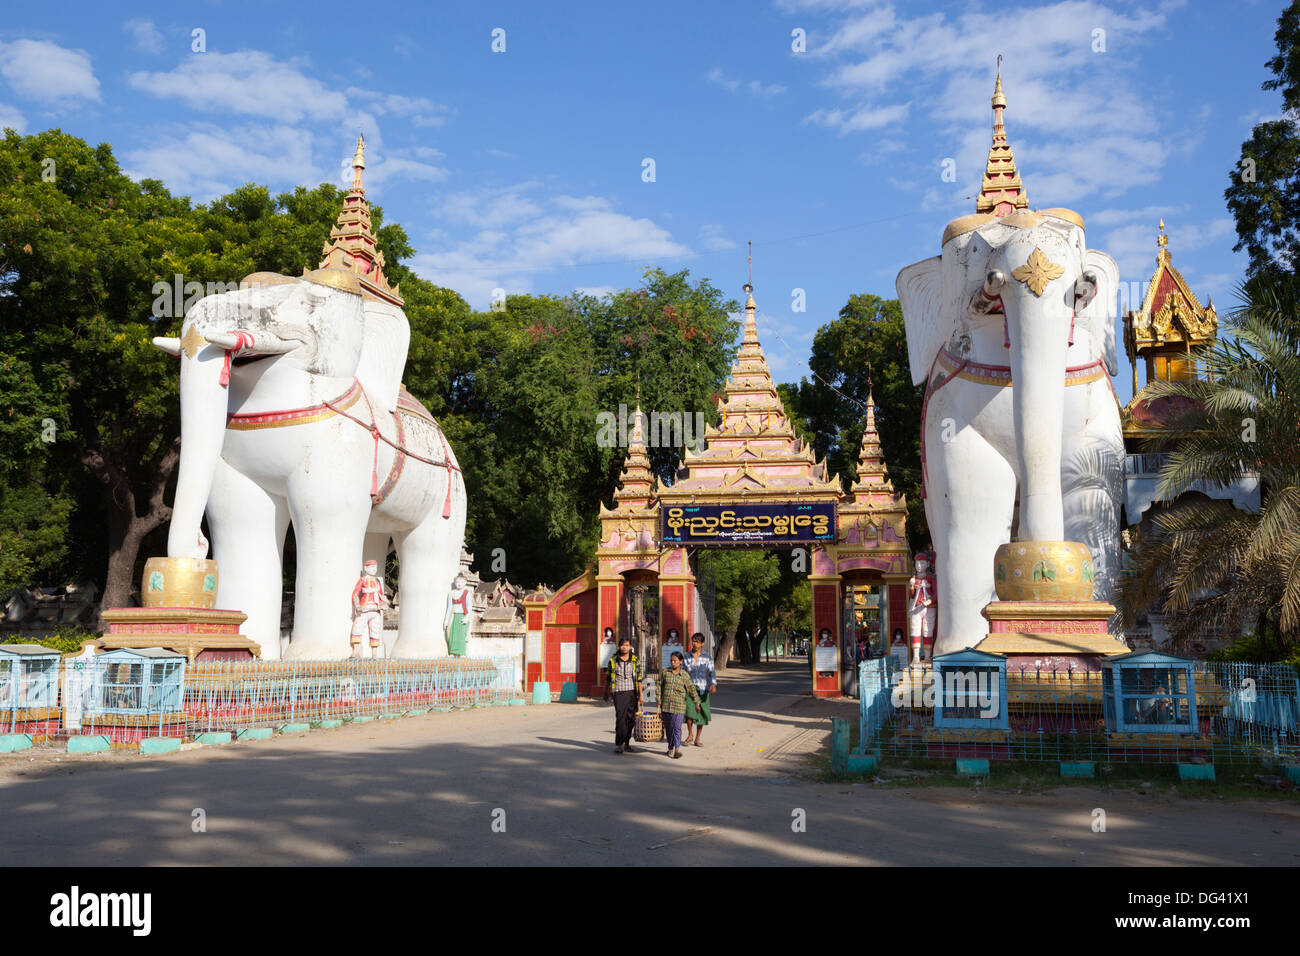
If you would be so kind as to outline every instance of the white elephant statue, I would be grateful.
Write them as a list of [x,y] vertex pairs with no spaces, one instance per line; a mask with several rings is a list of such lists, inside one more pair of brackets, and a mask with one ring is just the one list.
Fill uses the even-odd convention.
[[364,560],[376,560],[383,569],[392,540],[400,561],[401,616],[393,657],[433,657],[448,653],[441,623],[464,540],[466,493],[458,463],[435,420],[401,387],[410,327],[399,306],[363,297],[356,276],[330,267],[296,279],[264,272],[246,278],[239,290],[205,297],[188,310],[181,339],[155,338],[155,345],[181,357],[181,461],[168,544],[168,556],[207,557],[208,546],[200,527],[205,508],[220,573],[217,605],[246,612],[245,634],[260,643],[264,658],[279,657],[283,542],[288,524],[293,524],[297,559],[294,624],[288,657],[339,659],[350,656],[351,590]]
[[973,646],[989,633],[980,610],[994,598],[994,554],[1010,538],[1019,494],[1018,540],[1083,542],[1093,551],[1095,600],[1110,600],[1118,573],[1124,449],[1119,408],[1109,377],[1117,372],[1114,309],[1119,273],[1111,257],[1086,247],[1083,220],[1070,210],[1019,210],[1001,218],[989,212],[956,219],[945,231],[941,255],[903,268],[897,280],[914,383],[926,382],[922,455],[926,513],[936,553],[938,620],[935,655]]

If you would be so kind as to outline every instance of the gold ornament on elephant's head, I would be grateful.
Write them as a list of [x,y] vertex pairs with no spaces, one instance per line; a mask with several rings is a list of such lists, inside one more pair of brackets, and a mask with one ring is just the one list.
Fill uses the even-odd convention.
[[1064,274],[1064,267],[1050,261],[1039,247],[1035,247],[1026,263],[1012,271],[1011,275],[1016,280],[1024,283],[1036,297],[1041,296],[1048,283]]
[[197,330],[193,323],[190,323],[180,341],[181,347],[187,357],[193,359],[204,345],[208,344],[206,340]]

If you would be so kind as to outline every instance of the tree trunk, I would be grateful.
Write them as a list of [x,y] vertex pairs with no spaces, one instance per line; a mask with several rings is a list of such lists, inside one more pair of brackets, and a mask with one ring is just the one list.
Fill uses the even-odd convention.
[[722,671],[727,669],[732,650],[735,645],[736,639],[744,609],[743,603],[740,610],[736,617],[736,623],[730,628],[725,631],[716,651],[714,659],[715,670]]
[[91,449],[84,454],[82,459],[108,491],[109,552],[101,608],[128,607],[140,545],[146,535],[170,519],[172,509],[162,501],[166,486],[179,460],[180,437],[176,437],[162,458],[149,489],[148,509],[144,515],[137,514],[136,498],[126,471],[115,462],[107,459],[97,450]]

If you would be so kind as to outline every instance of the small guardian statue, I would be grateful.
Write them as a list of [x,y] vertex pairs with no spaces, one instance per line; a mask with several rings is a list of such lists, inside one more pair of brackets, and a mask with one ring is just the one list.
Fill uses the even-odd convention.
[[467,640],[471,607],[471,590],[467,587],[464,575],[458,573],[453,581],[453,586],[448,598],[448,603],[444,621],[449,655],[462,656],[467,653]]
[[914,663],[929,660],[932,656],[937,618],[936,578],[930,567],[931,563],[928,554],[923,552],[915,558],[915,572],[909,582],[910,599],[908,617]]
[[[382,657],[384,653],[383,642],[383,610],[390,606],[382,581],[378,576],[378,563],[372,559],[364,563],[362,574],[354,587],[352,594],[353,622],[350,638],[353,658]],[[368,641],[368,651],[365,645]]]

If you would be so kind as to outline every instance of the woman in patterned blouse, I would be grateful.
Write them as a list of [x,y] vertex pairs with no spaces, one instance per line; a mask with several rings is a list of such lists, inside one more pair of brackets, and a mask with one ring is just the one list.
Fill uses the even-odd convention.
[[700,701],[696,688],[689,674],[683,667],[684,657],[680,652],[673,651],[670,659],[671,669],[661,671],[658,678],[658,693],[661,713],[668,742],[667,754],[675,758],[681,758],[681,746],[682,724],[688,697],[699,707]]

